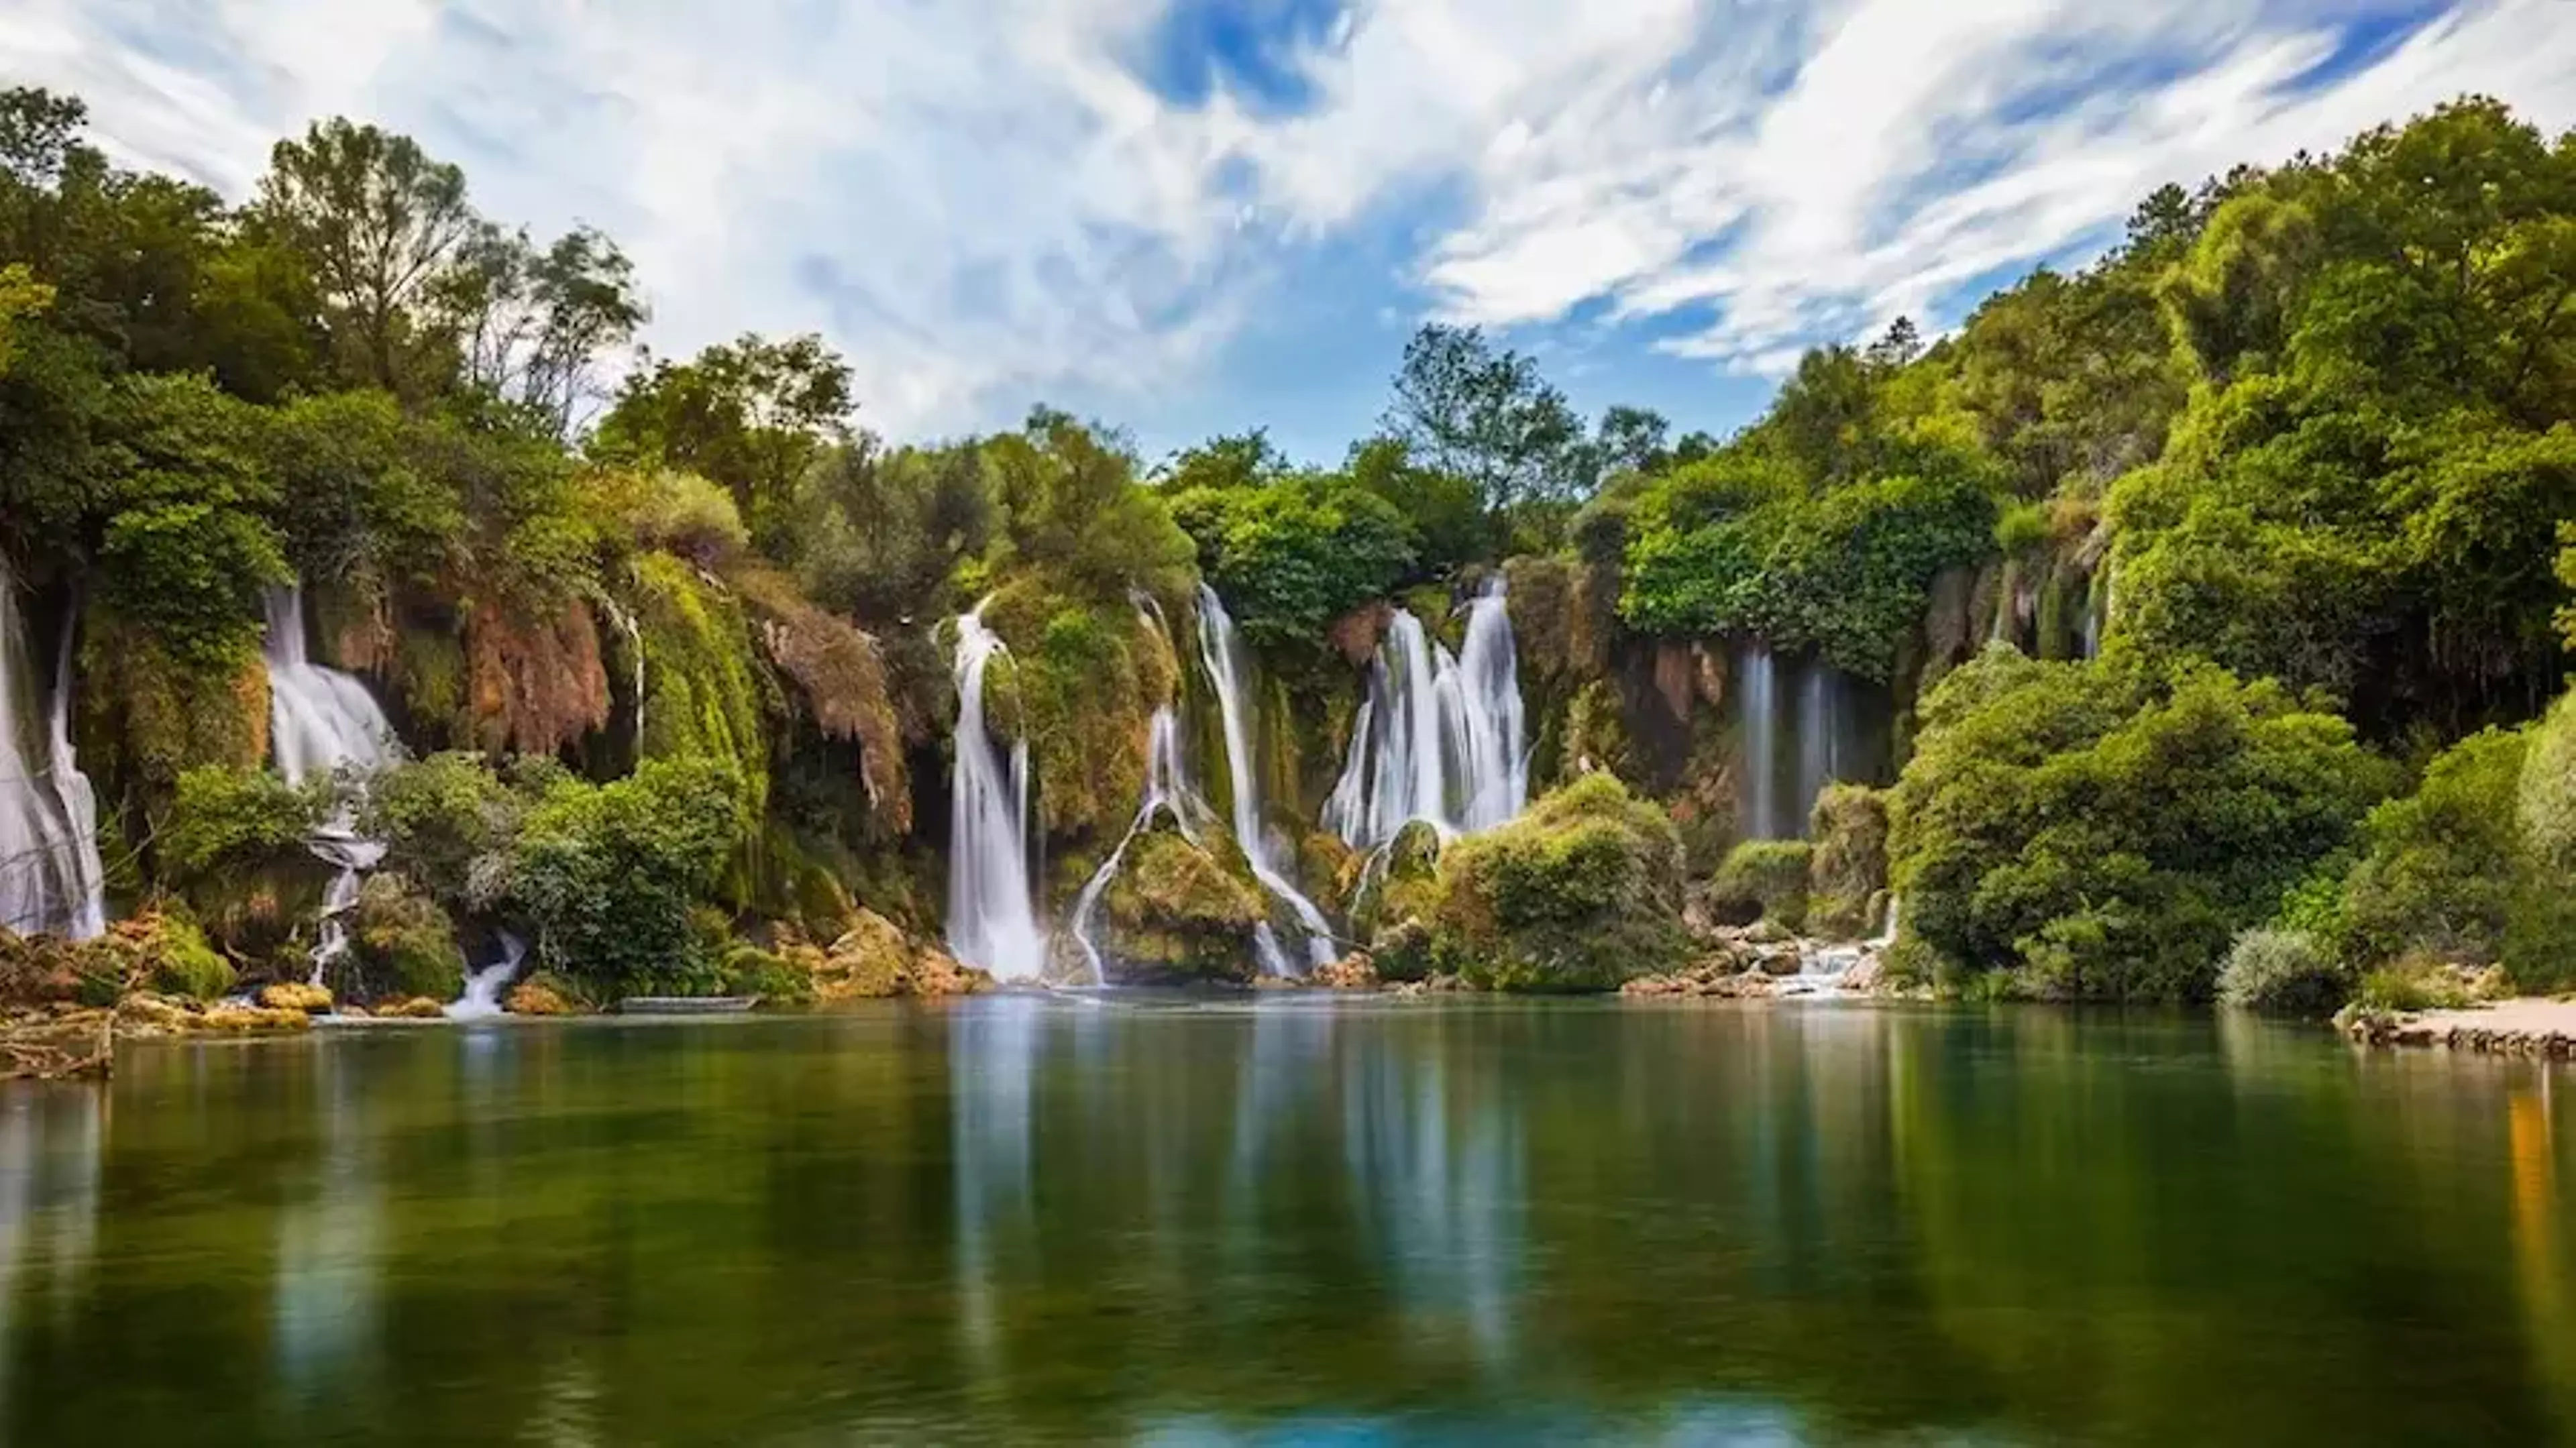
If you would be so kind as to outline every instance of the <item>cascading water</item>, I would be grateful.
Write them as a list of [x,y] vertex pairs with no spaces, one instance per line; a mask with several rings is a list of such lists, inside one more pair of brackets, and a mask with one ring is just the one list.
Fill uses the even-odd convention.
[[635,748],[640,758],[644,745],[644,733],[646,714],[646,657],[639,623],[632,613],[611,601],[606,604],[607,611],[627,638],[633,658],[632,677],[632,726]]
[[[1304,933],[1306,952],[1314,965],[1330,964],[1337,954],[1328,922],[1318,907],[1289,881],[1280,867],[1265,826],[1248,710],[1242,685],[1241,642],[1232,619],[1213,590],[1202,583],[1198,599],[1198,631],[1202,663],[1216,693],[1227,750],[1233,833],[1259,884],[1288,907]],[[1289,973],[1274,935],[1266,943],[1264,968],[1275,974]]]
[[1106,960],[1094,937],[1093,927],[1097,906],[1133,841],[1151,825],[1157,813],[1169,809],[1182,836],[1193,844],[1201,843],[1200,826],[1212,811],[1190,786],[1181,764],[1178,723],[1169,705],[1158,707],[1150,719],[1148,773],[1143,801],[1126,834],[1079,894],[1069,927],[1089,963],[1094,986],[1106,984]]
[[[301,588],[276,588],[266,596],[267,634],[263,650],[270,678],[273,752],[281,772],[291,784],[346,770],[370,773],[397,758],[394,732],[382,710],[356,677],[308,661]],[[337,813],[307,841],[312,854],[338,870],[326,892],[310,978],[319,985],[326,966],[348,948],[345,916],[358,902],[361,874],[382,860],[383,844],[359,837],[346,809]]]
[[489,965],[476,969],[467,979],[463,993],[458,1000],[445,1006],[445,1014],[452,1020],[486,1019],[503,1013],[502,993],[515,977],[526,955],[526,945],[520,938],[507,932],[501,932],[498,938],[500,958]]
[[51,693],[43,768],[34,763],[37,673],[10,575],[0,566],[0,926],[23,933],[52,932],[87,939],[104,931],[103,870],[98,852],[95,797],[89,782],[78,770],[68,728],[75,619],[66,621]]
[[1845,742],[1848,732],[1845,716],[1845,692],[1840,676],[1821,657],[1807,661],[1801,678],[1797,709],[1797,753],[1796,792],[1783,837],[1804,834],[1805,818],[1828,784],[1846,777]]
[[1008,651],[975,610],[957,618],[958,640],[953,670],[960,701],[954,740],[947,938],[951,954],[1004,980],[1035,981],[1043,976],[1046,937],[1035,916],[1028,859],[1028,752],[1025,740],[1015,742],[1006,762],[987,731],[984,689],[990,660]]
[[1323,824],[1357,849],[1378,850],[1414,820],[1429,821],[1446,836],[1486,830],[1518,816],[1528,800],[1525,721],[1503,581],[1497,576],[1470,607],[1463,658],[1438,645],[1410,611],[1397,611],[1371,668],[1368,696],[1357,714],[1345,765],[1324,811]]
[[1740,739],[1743,779],[1740,793],[1743,833],[1749,838],[1766,839],[1782,837],[1778,817],[1777,693],[1776,662],[1768,645],[1757,641],[1745,645],[1740,666]]

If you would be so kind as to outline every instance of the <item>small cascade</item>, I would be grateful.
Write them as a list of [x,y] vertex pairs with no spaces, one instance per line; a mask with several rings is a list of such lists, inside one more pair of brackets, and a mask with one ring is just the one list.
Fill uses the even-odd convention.
[[0,925],[21,933],[52,932],[85,939],[104,931],[103,875],[98,848],[95,797],[88,780],[77,770],[69,730],[74,619],[66,622],[42,738],[43,766],[37,766],[37,692],[40,675],[28,642],[12,578],[0,566]]
[[947,938],[951,954],[1004,980],[1033,981],[1043,977],[1046,935],[1037,921],[1032,893],[1028,843],[1029,761],[1026,740],[1016,741],[1006,759],[997,749],[987,730],[984,690],[989,663],[1008,651],[975,610],[957,618],[958,639],[953,671],[959,696],[959,713],[954,735]]
[[[344,771],[371,772],[394,761],[399,754],[390,722],[361,682],[347,673],[309,662],[301,588],[270,589],[266,602],[267,634],[263,650],[270,678],[272,750],[280,770],[291,784]],[[382,860],[383,844],[360,837],[345,807],[323,825],[307,843],[312,853],[338,871],[326,892],[312,964],[311,981],[321,983],[325,967],[348,948],[346,916],[358,901],[361,874]]]
[[2106,561],[2099,580],[2086,590],[2080,629],[2080,657],[2089,660],[2099,657],[2102,640],[2112,615],[2117,577]]
[[507,932],[500,932],[498,940],[501,954],[499,959],[474,971],[468,976],[463,993],[458,1000],[446,1006],[445,1013],[449,1019],[458,1021],[490,1018],[502,1014],[503,993],[515,977],[526,955],[526,945],[520,938]]
[[1783,838],[1779,816],[1778,709],[1776,660],[1767,644],[1755,640],[1744,647],[1740,665],[1740,743],[1743,781],[1740,796],[1743,834],[1749,839]]
[[1134,840],[1151,826],[1158,812],[1169,810],[1182,836],[1194,845],[1201,842],[1201,825],[1213,815],[1211,809],[1190,785],[1181,764],[1179,727],[1172,709],[1167,705],[1158,707],[1150,719],[1148,771],[1144,799],[1129,829],[1079,894],[1068,928],[1086,956],[1093,985],[1106,985],[1106,960],[1093,934],[1097,906]]
[[[1331,964],[1337,953],[1328,922],[1319,909],[1284,874],[1264,822],[1250,714],[1243,684],[1242,645],[1236,627],[1214,590],[1201,583],[1198,600],[1198,630],[1201,660],[1217,697],[1227,750],[1233,834],[1260,885],[1293,912],[1304,935],[1305,952],[1314,965]],[[1274,934],[1266,953],[1280,966],[1273,974],[1290,974]]]
[[627,638],[633,658],[632,679],[632,726],[635,750],[640,758],[643,749],[646,703],[646,657],[639,623],[632,613],[611,600],[603,600],[606,610]]
[[1397,611],[1372,664],[1367,698],[1357,715],[1343,770],[1324,811],[1322,824],[1359,850],[1379,850],[1416,819],[1430,822],[1446,836],[1486,830],[1516,817],[1528,801],[1525,723],[1503,581],[1496,576],[1470,607],[1463,659],[1438,644],[1410,611]]

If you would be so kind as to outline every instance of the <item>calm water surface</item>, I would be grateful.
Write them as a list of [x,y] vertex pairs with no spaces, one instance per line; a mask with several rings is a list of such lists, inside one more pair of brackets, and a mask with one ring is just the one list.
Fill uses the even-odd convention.
[[343,1032],[295,1042],[133,1048],[108,1089],[16,1089],[0,1097],[0,1429],[8,1443],[1270,1442],[2576,1443],[2576,1074],[2523,1063],[2355,1053],[2317,1033],[2179,1018],[1878,1008],[1014,1000],[797,1020]]

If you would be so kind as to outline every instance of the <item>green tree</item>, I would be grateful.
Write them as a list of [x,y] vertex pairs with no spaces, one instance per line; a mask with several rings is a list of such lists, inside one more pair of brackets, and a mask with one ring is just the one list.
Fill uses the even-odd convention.
[[732,343],[711,346],[689,363],[649,359],[628,377],[590,444],[595,457],[630,464],[654,463],[712,478],[730,488],[759,545],[776,555],[792,551],[780,530],[805,472],[832,448],[848,441],[853,403],[849,367],[815,334],[775,341],[748,334]]
[[1507,348],[1497,349],[1479,328],[1427,324],[1406,346],[1384,425],[1387,434],[1403,442],[1418,465],[1469,480],[1488,513],[1513,514],[1532,505],[1576,503],[1595,485],[1598,464],[1583,425],[1562,393],[1541,376],[1535,359]]
[[357,381],[406,395],[418,395],[445,378],[424,378],[419,349],[427,305],[481,225],[467,202],[465,177],[458,167],[431,159],[412,139],[336,118],[314,124],[302,139],[277,142],[252,211],[259,225],[306,260],[314,275],[339,362]]

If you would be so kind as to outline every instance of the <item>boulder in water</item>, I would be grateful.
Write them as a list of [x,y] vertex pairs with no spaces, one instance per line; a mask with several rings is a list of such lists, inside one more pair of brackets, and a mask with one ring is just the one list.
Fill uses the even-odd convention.
[[1334,962],[1316,967],[1309,978],[1309,983],[1320,988],[1363,991],[1379,989],[1380,978],[1372,957],[1365,951],[1355,951]]
[[296,1011],[308,1014],[327,1013],[333,1009],[334,999],[332,992],[327,988],[300,982],[284,982],[262,987],[255,998],[262,1009]]
[[372,1013],[376,1018],[422,1020],[445,1019],[447,1009],[440,1001],[424,996],[414,997],[378,1005]]
[[1265,917],[1262,897],[1209,852],[1173,830],[1157,829],[1133,840],[1103,899],[1101,938],[1104,952],[1122,983],[1171,984],[1227,981],[1248,983],[1257,972],[1256,934]]
[[1693,949],[1681,917],[1683,858],[1678,831],[1660,808],[1634,797],[1615,778],[1591,774],[1541,801],[1519,820],[1450,845],[1441,862],[1432,951],[1438,963],[1481,987],[1515,991],[1571,992],[1612,990],[1633,977],[1676,969]]
[[508,1013],[527,1016],[558,1017],[585,1014],[586,1010],[571,993],[550,977],[541,973],[520,982],[510,990],[503,1007]]
[[824,1004],[901,996],[967,995],[992,988],[989,974],[962,964],[941,950],[912,940],[897,924],[871,910],[859,909],[849,928],[826,951],[804,944],[784,945],[779,955],[792,968],[802,968],[811,978],[813,999]]
[[354,995],[369,1000],[425,997],[440,1001],[455,1000],[463,991],[467,965],[452,922],[445,909],[399,874],[380,873],[365,880],[355,909],[348,968],[356,976]]

